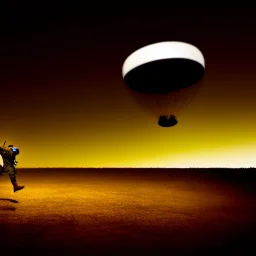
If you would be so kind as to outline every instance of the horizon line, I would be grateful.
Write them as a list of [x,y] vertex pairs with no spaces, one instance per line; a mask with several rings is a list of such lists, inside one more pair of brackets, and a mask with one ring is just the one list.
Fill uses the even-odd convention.
[[17,169],[256,169],[256,167],[17,167]]

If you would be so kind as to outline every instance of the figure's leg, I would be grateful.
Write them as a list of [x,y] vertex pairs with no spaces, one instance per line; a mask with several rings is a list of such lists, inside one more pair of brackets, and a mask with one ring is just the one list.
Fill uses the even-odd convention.
[[9,177],[14,189],[14,193],[15,192],[24,188],[24,186],[19,186],[17,183],[16,177],[17,173],[17,172],[15,167],[10,165],[9,163],[5,163],[4,166],[5,172],[7,172],[9,176]]

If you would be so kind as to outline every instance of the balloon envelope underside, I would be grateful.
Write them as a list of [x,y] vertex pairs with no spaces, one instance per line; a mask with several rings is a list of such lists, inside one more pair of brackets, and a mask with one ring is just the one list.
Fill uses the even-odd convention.
[[158,124],[163,127],[170,127],[176,125],[178,121],[171,118],[173,116],[176,118],[185,107],[192,101],[198,90],[202,86],[204,71],[204,66],[197,62],[189,59],[169,59],[159,60],[143,64],[133,69],[126,74],[124,78],[129,93],[136,102],[147,111],[153,114],[158,120]]
[[190,86],[197,83],[204,75],[204,67],[199,63],[195,61],[189,59],[179,58],[173,58],[169,59],[165,59],[153,61],[136,67],[130,71],[125,75],[124,79],[128,87],[138,92],[149,93],[167,93],[179,90]]

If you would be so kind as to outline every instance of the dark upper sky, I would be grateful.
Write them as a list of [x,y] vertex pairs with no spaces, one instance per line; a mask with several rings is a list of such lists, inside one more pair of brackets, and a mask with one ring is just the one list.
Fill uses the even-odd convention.
[[[1,46],[0,50],[1,104],[1,127],[0,140],[19,146],[21,153],[18,160],[21,167],[71,166],[76,167],[139,166],[164,166],[168,167],[199,166],[227,166],[231,167],[256,166],[255,156],[256,128],[255,116],[256,74],[255,70],[256,48],[256,20],[252,7],[210,7],[206,8],[192,7],[175,7],[169,0],[169,5],[144,4],[128,5],[128,1],[118,5],[102,3],[70,6],[61,3],[53,5],[36,5],[10,4],[1,8]],[[204,55],[206,63],[206,72],[202,88],[192,103],[183,111],[178,125],[169,129],[164,129],[157,126],[157,121],[133,101],[125,89],[121,71],[125,58],[134,51],[143,46],[160,41],[183,41],[197,46]]]

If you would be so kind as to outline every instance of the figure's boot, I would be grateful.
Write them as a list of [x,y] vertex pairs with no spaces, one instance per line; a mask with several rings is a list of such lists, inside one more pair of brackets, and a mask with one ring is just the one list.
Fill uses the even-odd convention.
[[20,186],[16,183],[18,182],[12,182],[14,190],[14,192],[15,192],[24,188],[26,186]]

